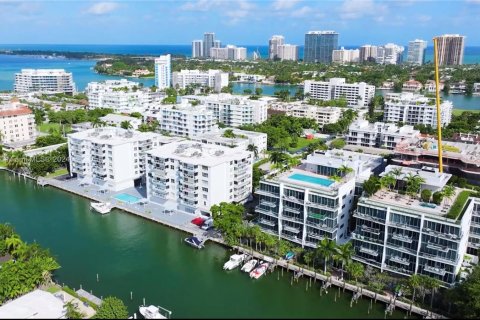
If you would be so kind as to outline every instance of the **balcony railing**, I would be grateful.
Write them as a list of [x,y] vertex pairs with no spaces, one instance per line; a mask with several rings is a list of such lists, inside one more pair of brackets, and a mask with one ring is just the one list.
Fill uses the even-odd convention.
[[420,252],[420,257],[423,258],[439,262],[450,264],[455,264],[457,263],[459,259],[459,255],[455,255],[452,259],[445,257],[428,253]]
[[398,263],[409,267],[410,263],[409,259],[400,257],[398,256],[392,256],[388,259],[392,262]]
[[460,235],[445,233],[437,231],[427,228],[423,228],[423,232],[428,234],[431,235],[445,239],[450,240],[457,240],[461,239],[462,235],[462,233],[460,233]]
[[410,237],[406,235],[397,233],[393,233],[391,237],[394,240],[396,240],[404,242],[409,243],[409,244],[413,242],[413,239]]
[[307,200],[305,202],[307,206],[321,209],[329,211],[333,211],[334,212],[338,210],[339,206],[340,205],[336,205],[333,207],[328,206],[323,204],[312,202],[311,202]]
[[372,234],[376,235],[380,235],[380,229],[372,228],[371,228],[365,225],[362,225],[361,228],[362,231],[371,233]]
[[281,194],[265,190],[259,189],[255,191],[257,192],[255,193],[268,196],[273,197],[279,198]]
[[424,266],[424,271],[425,271],[436,274],[442,276],[443,276],[447,273],[445,269],[429,266]]
[[379,255],[378,251],[371,249],[366,248],[362,246],[361,246],[359,250],[360,252],[376,257]]
[[291,212],[295,214],[299,214],[301,213],[300,209],[290,207],[286,206],[284,206],[283,209],[284,211]]
[[420,227],[415,226],[400,222],[389,221],[388,224],[390,226],[391,226],[407,230],[412,231],[420,232]]
[[293,196],[288,196],[284,195],[283,198],[286,201],[294,202],[295,203],[304,205],[302,204],[304,204],[304,200],[303,199],[299,199]]
[[255,211],[260,213],[275,217],[279,218],[278,217],[278,216],[277,212],[276,212],[259,207],[261,206],[256,206],[255,209]]
[[297,234],[298,233],[300,233],[300,228],[294,227],[288,225],[284,225],[283,228],[283,230]]
[[353,215],[354,217],[366,220],[372,221],[378,223],[385,224],[385,219],[377,217],[376,217],[366,214],[358,212],[358,210],[356,210]]
[[272,207],[273,208],[277,207],[277,204],[274,202],[269,201],[265,200],[260,200],[260,204],[266,206]]
[[259,219],[259,223],[273,227],[276,226],[276,223],[273,221],[265,219]]
[[446,246],[442,246],[438,244],[428,241],[426,247],[427,249],[436,250],[438,251],[447,253],[450,249]]
[[282,219],[285,220],[298,223],[303,223],[303,219],[301,218],[299,218],[291,216],[286,215],[282,215]]
[[359,240],[367,241],[372,242],[378,244],[383,244],[383,239],[374,238],[366,236],[363,235],[356,232],[352,232],[352,238]]

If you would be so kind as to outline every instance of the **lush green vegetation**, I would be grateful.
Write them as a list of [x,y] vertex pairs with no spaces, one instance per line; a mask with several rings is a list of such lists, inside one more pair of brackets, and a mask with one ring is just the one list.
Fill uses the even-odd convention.
[[298,118],[290,116],[280,115],[273,115],[264,122],[260,124],[250,125],[245,125],[239,128],[241,129],[251,131],[262,132],[267,134],[267,145],[268,149],[277,148],[285,151],[291,148],[297,148],[299,142],[299,138],[303,136],[303,129],[318,129],[317,123],[314,119],[302,118]]
[[93,317],[96,319],[128,319],[128,311],[124,303],[121,299],[115,297],[109,296],[104,299],[101,305],[98,309],[96,315]]
[[[459,114],[454,112],[452,116],[452,119],[449,125],[442,129],[442,138],[452,138],[455,133],[474,133],[480,131],[476,128],[479,126],[480,116],[480,112],[476,111],[472,111],[464,111]],[[436,129],[435,129],[430,126],[420,125],[413,126],[422,133],[427,134],[436,135],[437,133]]]
[[61,132],[65,131],[65,133],[70,133],[71,131],[71,126],[69,125],[63,125],[59,123],[41,123],[41,124],[37,126],[37,130],[41,132],[46,133]]
[[452,314],[454,318],[461,319],[478,319],[480,316],[480,266],[475,266],[472,272],[465,281],[448,291],[445,297],[445,302],[447,305],[451,303],[453,307]]
[[118,57],[111,59],[107,59],[99,61],[95,64],[94,70],[102,74],[117,75],[128,76],[132,76],[133,72],[138,69],[145,69],[151,72],[148,76],[153,76],[155,71],[154,70],[154,62],[153,58],[149,58],[131,57],[126,56],[124,57]]
[[463,112],[480,113],[480,110],[469,110],[457,109],[453,109],[452,111],[452,115],[457,116],[461,116]]
[[48,101],[57,102],[57,103],[62,102],[63,107],[65,107],[67,103],[78,104],[86,105],[88,104],[87,99],[87,97],[85,93],[78,93],[72,96],[64,93],[58,93],[54,94],[42,94],[38,96],[39,99]]
[[53,151],[43,154],[41,154],[31,157],[29,161],[29,170],[31,175],[35,177],[40,176],[44,176],[49,173],[53,174],[55,172],[60,168],[64,168],[68,166],[69,153],[68,152],[68,146],[64,145]]
[[341,138],[339,138],[332,140],[330,143],[330,147],[333,149],[342,149],[346,144],[345,139]]
[[67,142],[67,139],[63,137],[60,133],[56,132],[53,133],[46,136],[41,136],[37,137],[35,142],[35,146],[40,148],[43,147],[59,144]]
[[327,124],[323,126],[322,130],[324,133],[337,134],[346,132],[351,124],[355,119],[357,116],[357,112],[352,109],[345,109],[347,110],[343,110],[341,119],[335,123]]
[[114,113],[113,109],[105,108],[100,108],[96,109],[87,110],[82,109],[67,111],[60,111],[56,112],[52,111],[48,111],[47,115],[50,123],[68,124],[72,124],[91,121],[92,122],[99,119],[99,118],[111,113]]
[[16,234],[11,226],[4,224],[0,224],[0,256],[10,256],[12,259],[2,264],[0,270],[0,304],[7,300],[12,299],[29,292],[39,286],[52,283],[52,273],[60,267],[49,251],[40,247],[37,243],[27,244],[21,240],[20,236]]
[[462,212],[465,205],[471,193],[470,191],[464,190],[463,189],[458,195],[455,201],[452,205],[447,215],[447,218],[454,219],[456,220]]

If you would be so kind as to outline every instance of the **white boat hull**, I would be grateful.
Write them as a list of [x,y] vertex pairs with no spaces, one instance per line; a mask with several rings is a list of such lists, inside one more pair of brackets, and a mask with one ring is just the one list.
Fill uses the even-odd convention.
[[257,264],[258,261],[254,259],[246,263],[241,269],[241,271],[243,271],[247,273],[249,273],[254,269]]
[[264,275],[268,268],[268,264],[263,264],[261,265],[253,270],[254,271],[250,272],[250,277],[256,279],[257,279]]
[[110,212],[112,208],[110,204],[111,203],[100,203],[102,202],[96,203],[92,202],[90,205],[91,209],[92,209],[102,214],[105,214]]

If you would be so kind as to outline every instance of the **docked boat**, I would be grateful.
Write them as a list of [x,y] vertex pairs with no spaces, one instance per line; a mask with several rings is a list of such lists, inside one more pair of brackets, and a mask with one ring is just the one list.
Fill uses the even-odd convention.
[[140,305],[139,310],[142,316],[146,319],[165,319],[167,318],[160,313],[160,309],[158,307],[151,305],[149,306],[141,306]]
[[230,257],[229,261],[226,262],[223,267],[224,270],[232,270],[236,268],[245,260],[246,256],[245,254],[235,254]]
[[259,266],[254,269],[254,270],[250,272],[250,277],[256,279],[260,278],[268,269],[269,263],[265,262],[260,264],[259,265]]
[[257,264],[258,261],[255,259],[251,259],[242,266],[241,271],[243,271],[249,273],[254,269]]
[[201,240],[194,236],[190,237],[188,237],[184,239],[185,242],[192,246],[198,248],[196,249],[200,249],[204,247],[203,242]]
[[91,202],[90,205],[91,209],[93,209],[98,212],[102,214],[105,214],[111,211],[112,207],[110,202]]

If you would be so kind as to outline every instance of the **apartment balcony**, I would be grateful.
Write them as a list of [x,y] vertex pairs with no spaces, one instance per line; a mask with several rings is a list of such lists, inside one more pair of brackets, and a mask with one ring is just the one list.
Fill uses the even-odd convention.
[[84,159],[86,157],[79,154],[73,154],[73,153],[69,156],[74,160],[79,161],[83,161]]
[[412,237],[407,236],[403,234],[395,233],[394,232],[391,236],[391,239],[400,241],[411,244],[413,241]]
[[325,236],[318,233],[313,232],[309,231],[311,232],[307,232],[307,236],[315,239],[322,240]]
[[362,254],[363,253],[376,257],[379,255],[379,252],[375,250],[366,248],[362,246],[361,246],[359,250]]
[[407,230],[412,231],[418,232],[420,231],[420,227],[418,227],[403,223],[399,222],[397,222],[389,221],[388,224],[390,226],[396,227],[398,228]]
[[323,221],[328,218],[329,219],[334,219],[332,218],[327,215],[323,215],[323,214],[307,212],[307,216],[310,218],[317,219],[320,221]]
[[366,236],[356,232],[352,232],[351,236],[352,236],[353,239],[356,239],[361,241],[365,241],[377,244],[383,245],[384,242],[383,239],[374,238]]
[[295,236],[283,233],[282,232],[281,237],[297,243],[302,244],[302,239]]
[[451,259],[437,255],[426,253],[425,253],[421,251],[420,254],[419,254],[421,258],[423,258],[434,261],[449,264],[454,265],[458,262],[459,258],[459,255],[454,255],[456,256],[452,259]]
[[400,257],[401,256],[390,256],[389,261],[393,262],[407,266],[411,265],[409,259]]
[[261,224],[263,224],[271,227],[275,227],[277,224],[273,221],[261,218],[259,220],[260,225]]
[[254,192],[261,195],[263,195],[273,197],[280,198],[280,197],[279,193],[270,192],[265,190],[259,189]]
[[339,205],[337,205],[333,207],[328,206],[323,204],[312,202],[311,202],[307,200],[306,202],[305,200],[305,204],[309,207],[317,208],[325,210],[334,212],[338,211]]
[[303,225],[303,220],[304,219],[291,216],[288,216],[282,215],[282,220],[284,220],[293,222],[298,223],[302,223]]
[[382,264],[374,259],[369,259],[361,256],[355,255],[352,256],[352,257],[354,260],[362,262],[366,264],[370,264],[375,266],[379,268],[381,268]]
[[278,218],[278,213],[273,211],[262,208],[260,206],[256,206],[255,209],[256,212],[271,216],[277,218]]
[[277,207],[277,204],[275,202],[271,202],[266,200],[260,200],[260,204],[266,206],[268,206],[273,208]]
[[378,223],[383,224],[387,223],[386,222],[385,219],[381,218],[358,212],[358,210],[355,210],[353,214],[354,217]]
[[243,173],[245,174],[237,175],[234,176],[236,180],[241,180],[250,178],[252,176],[248,173]]
[[401,252],[412,255],[417,255],[417,249],[415,248],[410,248],[406,246],[399,246],[399,245],[388,242],[387,243],[387,247],[388,247],[391,249]]
[[362,224],[361,229],[363,232],[367,232],[374,235],[380,235],[380,229],[372,228],[369,227],[365,225],[363,225]]
[[428,241],[426,247],[428,249],[434,250],[446,253],[450,250],[447,246],[442,246],[438,244]]
[[283,206],[283,211],[291,212],[292,213],[297,214],[301,214],[302,211],[301,210],[297,208],[293,208],[288,206]]
[[283,198],[284,200],[299,204],[304,204],[304,200],[303,199],[299,199],[293,196],[288,196],[284,195]]
[[281,228],[284,230],[292,233],[298,234],[301,231],[299,227],[295,227],[287,225],[285,225]]
[[445,239],[450,240],[460,240],[463,234],[458,235],[454,234],[440,232],[427,228],[423,228],[423,232],[428,234],[434,236]]
[[151,195],[156,196],[158,196],[164,199],[168,196],[168,191],[162,191],[158,190],[160,191],[153,191],[152,190]]
[[323,230],[330,233],[334,232],[337,228],[338,227],[330,227],[326,224],[318,224],[310,222],[307,219],[306,225],[307,223],[307,226],[318,229]]
[[389,265],[384,265],[384,269],[388,271],[402,274],[407,275],[407,276],[412,274],[413,272],[408,269],[402,267],[398,267]]
[[429,266],[424,266],[423,270],[428,272],[442,276],[442,277],[447,273],[445,269]]

